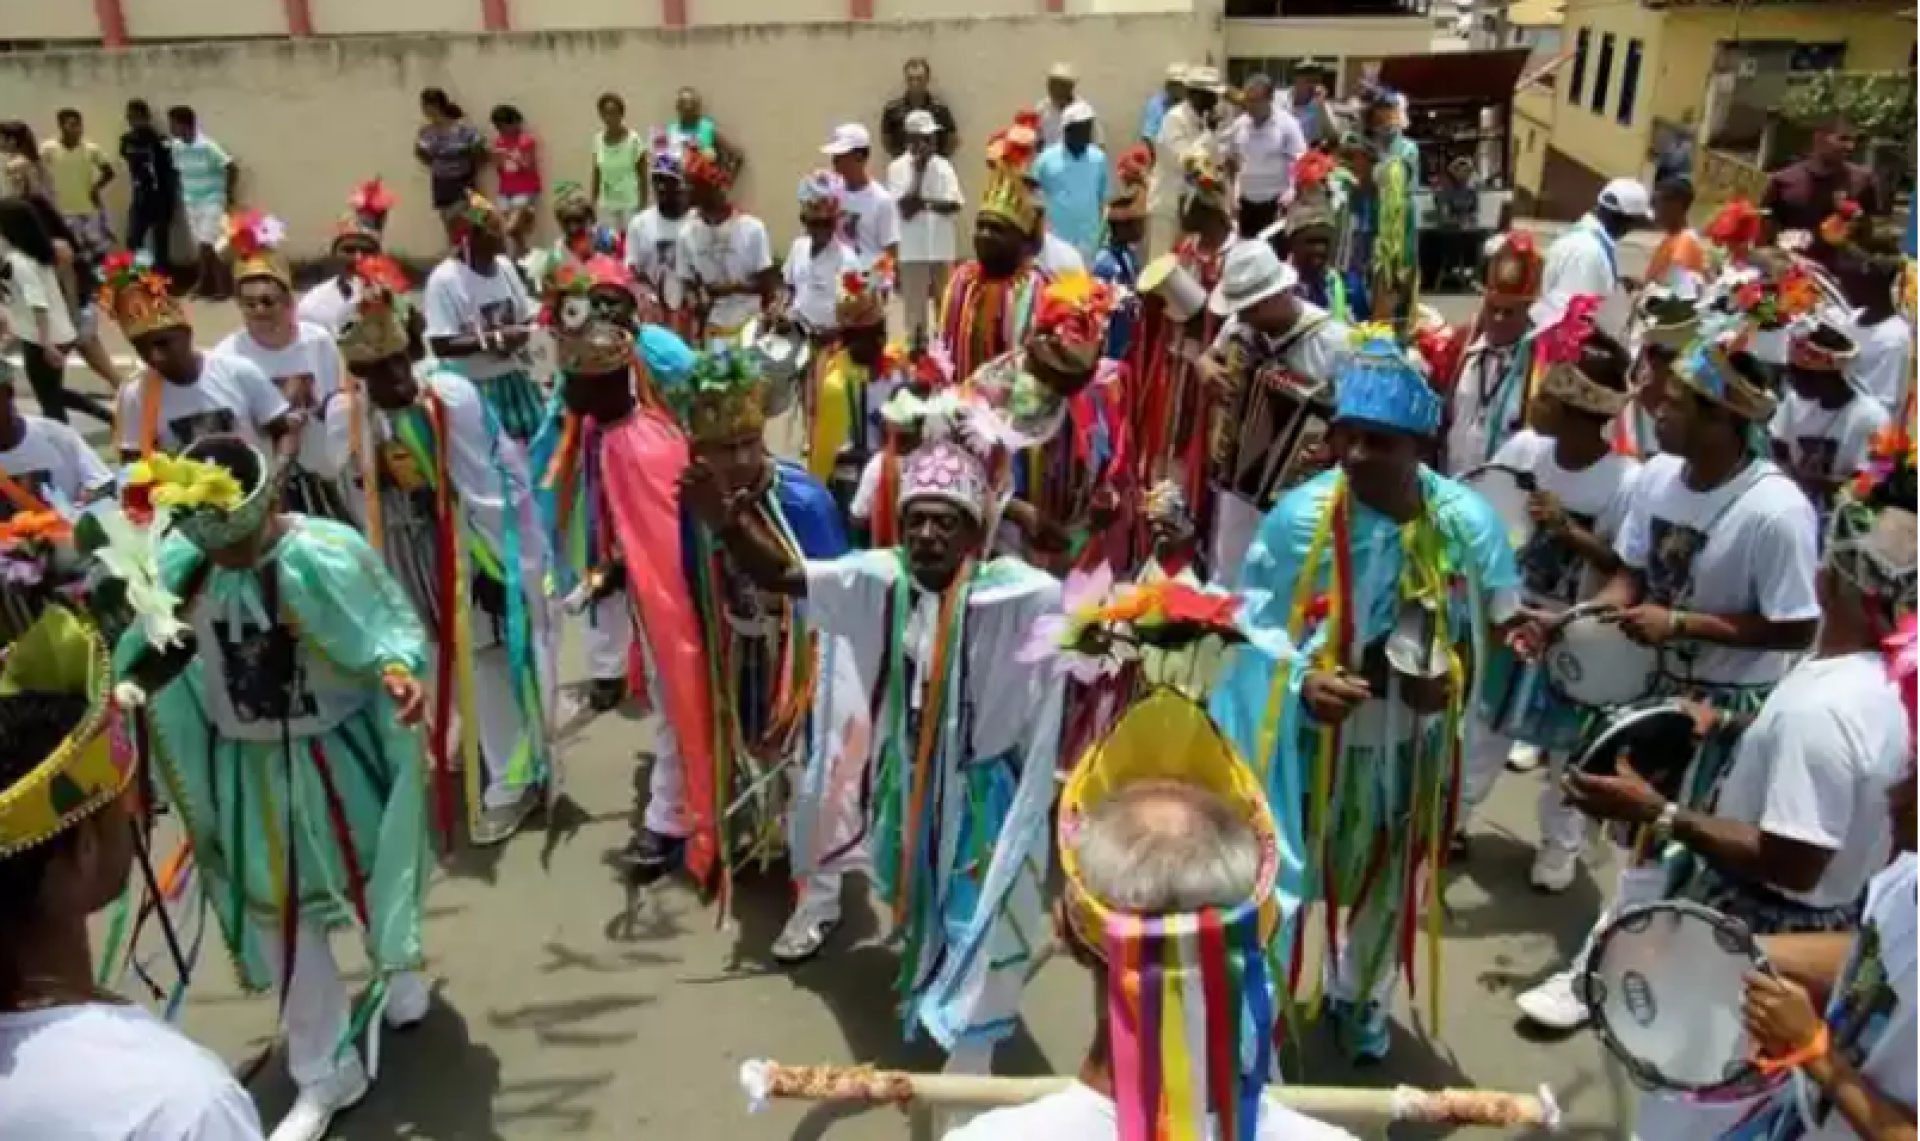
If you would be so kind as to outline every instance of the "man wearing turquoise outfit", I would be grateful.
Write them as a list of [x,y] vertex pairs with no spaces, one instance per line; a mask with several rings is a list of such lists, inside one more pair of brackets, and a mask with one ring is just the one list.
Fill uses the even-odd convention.
[[[185,455],[228,473],[237,489],[230,504],[175,510],[173,528],[158,540],[158,575],[176,599],[163,599],[183,629],[180,643],[159,649],[144,636],[152,619],[126,634],[118,649],[116,698],[124,707],[144,704],[158,788],[186,828],[209,901],[245,988],[281,987],[289,1071],[300,1092],[271,1141],[319,1141],[333,1115],[365,1096],[373,1067],[374,1019],[405,1027],[424,1017],[431,997],[423,976],[420,920],[428,857],[421,739],[413,728],[426,708],[419,676],[427,657],[426,639],[407,599],[363,538],[345,524],[273,511],[279,490],[266,457],[238,437],[215,436],[196,443]],[[352,1009],[326,934],[344,926],[359,932],[374,981]],[[159,503],[170,486],[157,462],[132,477],[155,476],[149,489]],[[370,1061],[363,1065],[352,1039],[367,1031]]]
[[[1330,440],[1339,465],[1284,496],[1267,516],[1246,555],[1237,585],[1251,642],[1237,651],[1212,699],[1213,716],[1266,781],[1281,833],[1282,956],[1297,987],[1301,979],[1299,921],[1304,904],[1322,903],[1330,952],[1326,984],[1342,1042],[1358,1059],[1380,1060],[1389,1046],[1388,1000],[1400,969],[1412,970],[1413,937],[1425,907],[1429,937],[1437,936],[1433,894],[1446,844],[1465,711],[1488,639],[1517,609],[1518,577],[1505,527],[1479,496],[1419,462],[1440,424],[1442,401],[1380,325],[1355,330],[1357,346],[1337,371],[1338,403]],[[1428,964],[1418,974],[1431,997],[1434,972]]]

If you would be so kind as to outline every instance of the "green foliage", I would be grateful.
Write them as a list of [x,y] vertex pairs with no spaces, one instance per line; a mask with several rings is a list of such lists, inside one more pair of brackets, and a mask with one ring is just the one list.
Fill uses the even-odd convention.
[[1794,124],[1811,128],[1830,115],[1845,115],[1864,135],[1912,142],[1915,129],[1915,95],[1913,75],[1905,73],[1845,73],[1827,70],[1790,90],[1781,108],[1783,115]]

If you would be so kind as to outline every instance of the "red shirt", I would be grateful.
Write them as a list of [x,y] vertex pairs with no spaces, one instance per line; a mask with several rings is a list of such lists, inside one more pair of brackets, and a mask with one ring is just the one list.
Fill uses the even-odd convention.
[[540,193],[542,185],[538,162],[538,145],[536,137],[524,131],[512,139],[497,135],[492,145],[492,158],[498,174],[499,192],[502,196],[531,196]]

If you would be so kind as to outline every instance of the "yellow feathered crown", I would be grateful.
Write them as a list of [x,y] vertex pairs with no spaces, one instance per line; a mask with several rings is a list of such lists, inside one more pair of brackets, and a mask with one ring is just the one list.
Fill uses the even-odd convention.
[[104,639],[89,622],[61,606],[51,606],[13,646],[0,677],[0,695],[39,693],[78,695],[88,700],[87,712],[61,745],[23,779],[0,791],[0,859],[44,843],[105,806],[124,791],[135,773],[135,756],[110,698],[111,662]]
[[1030,166],[1038,151],[1040,121],[1037,113],[1026,111],[1017,116],[1012,126],[992,136],[987,146],[988,181],[981,200],[980,212],[1010,222],[1023,233],[1033,234],[1040,220],[1040,199],[1030,173]]

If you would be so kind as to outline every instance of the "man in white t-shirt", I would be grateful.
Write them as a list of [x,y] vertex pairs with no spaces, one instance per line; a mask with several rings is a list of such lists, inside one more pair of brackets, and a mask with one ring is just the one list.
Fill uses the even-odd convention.
[[1280,211],[1293,195],[1293,166],[1309,149],[1300,125],[1291,113],[1275,105],[1273,81],[1263,73],[1249,77],[1243,88],[1242,112],[1225,132],[1223,140],[1229,168],[1237,177],[1239,234],[1243,237],[1253,238],[1280,219]]
[[841,183],[839,198],[841,236],[854,250],[864,264],[871,264],[884,255],[898,259],[900,220],[894,196],[870,176],[869,165],[871,150],[869,131],[862,123],[847,123],[836,128],[827,143],[820,148]]
[[663,135],[656,137],[649,164],[653,203],[638,213],[626,230],[625,257],[638,286],[653,296],[660,309],[660,322],[677,332],[685,332],[690,314],[677,260],[679,236],[688,216],[689,204],[681,155],[668,147]]
[[1895,291],[1905,261],[1892,249],[1875,249],[1846,265],[1841,275],[1848,302],[1856,308],[1852,334],[1858,348],[1850,374],[1857,388],[1880,403],[1894,417],[1904,416],[1913,390],[1913,327],[1899,311]]
[[[71,611],[52,608],[17,646],[5,679],[21,690],[0,695],[0,797],[9,807],[0,817],[0,892],[0,1088],[0,1137],[70,1141],[258,1141],[263,1136],[254,1106],[222,1061],[142,1009],[108,994],[96,984],[88,935],[89,916],[121,896],[135,859],[134,768],[111,762],[108,680],[64,667],[106,650]],[[72,800],[55,800],[54,786],[72,792]]]
[[[0,522],[26,511],[71,514],[74,509],[114,490],[113,475],[79,433],[65,423],[20,413],[15,402],[13,367],[0,360]],[[9,645],[31,625],[46,602],[45,590],[0,581],[0,645]]]
[[1621,283],[1618,244],[1626,235],[1652,219],[1651,196],[1645,187],[1635,180],[1622,178],[1609,182],[1600,193],[1594,208],[1549,246],[1544,264],[1542,292],[1543,297],[1593,295],[1607,300]]
[[[992,1111],[947,1134],[946,1141],[1112,1141],[1121,1136],[1121,1115],[1157,1114],[1157,1091],[1129,1088],[1114,1059],[1139,1050],[1171,1062],[1160,1042],[1139,1041],[1139,1027],[1119,1025],[1109,1012],[1131,990],[1135,1001],[1164,998],[1156,985],[1111,960],[1117,939],[1096,929],[1102,917],[1136,916],[1143,927],[1170,918],[1216,915],[1259,898],[1271,907],[1271,879],[1263,867],[1263,830],[1271,841],[1272,818],[1233,795],[1230,779],[1202,782],[1197,769],[1179,772],[1181,756],[1169,755],[1165,776],[1134,772],[1106,793],[1092,780],[1070,784],[1061,808],[1062,859],[1069,885],[1054,910],[1059,939],[1073,959],[1091,974],[1094,985],[1095,1031],[1075,1081],[1065,1089],[1022,1106]],[[1255,1135],[1261,1141],[1337,1141],[1352,1135],[1261,1099]],[[1202,1058],[1206,1043],[1191,1041],[1196,1028],[1206,1034],[1207,1014],[1198,1014],[1202,1026],[1175,1027],[1172,1033]],[[1235,1058],[1268,1035],[1269,1028],[1255,1024],[1231,1054]],[[1222,981],[1223,992],[1259,1011],[1263,1005]],[[1211,1090],[1194,1098],[1199,1108],[1218,1120]],[[1238,1097],[1247,1076],[1237,1066],[1228,1083]],[[1206,725],[1204,714],[1192,712],[1198,724]]]
[[[1661,650],[1654,692],[1701,701],[1728,715],[1701,743],[1684,799],[1689,805],[1707,805],[1726,770],[1743,721],[1756,711],[1799,653],[1811,644],[1821,613],[1813,583],[1817,563],[1818,525],[1812,505],[1782,470],[1753,453],[1750,436],[1776,409],[1761,365],[1723,339],[1700,343],[1678,362],[1655,414],[1661,454],[1644,464],[1616,545],[1622,568],[1592,602],[1617,610],[1619,627],[1632,639]],[[1528,1019],[1566,1031],[1586,1021],[1586,1010],[1572,986],[1584,949],[1572,969],[1557,973],[1516,1000]],[[1626,868],[1616,906],[1635,902],[1652,877],[1636,877]]]
[[1785,398],[1770,423],[1773,458],[1798,481],[1803,491],[1824,515],[1838,490],[1868,463],[1873,440],[1889,420],[1889,412],[1876,400],[1857,391],[1846,374],[1857,352],[1853,340],[1835,324],[1824,319],[1808,329],[1796,330],[1792,337]]
[[506,434],[524,447],[537,432],[544,417],[546,396],[533,375],[527,347],[537,310],[516,268],[506,256],[506,237],[499,211],[485,198],[470,192],[467,199],[449,208],[443,215],[454,250],[431,272],[424,290],[427,344],[435,357],[475,384]]
[[823,338],[837,331],[836,306],[842,274],[856,270],[863,264],[851,246],[840,236],[840,183],[831,171],[816,170],[802,179],[798,189],[801,222],[804,232],[796,238],[782,266],[784,312],[802,321],[809,332]]
[[705,152],[689,147],[682,159],[693,211],[681,228],[675,260],[695,314],[689,341],[697,347],[735,343],[747,322],[774,304],[780,281],[773,262],[767,230],[762,220],[737,208],[730,200],[731,175],[726,167]]
[[[1671,839],[1697,858],[1678,895],[1735,919],[1759,935],[1847,931],[1854,926],[1861,895],[1892,849],[1887,792],[1912,770],[1912,717],[1890,672],[1884,634],[1914,612],[1917,533],[1910,466],[1897,506],[1879,492],[1840,503],[1817,583],[1823,619],[1813,652],[1779,683],[1741,736],[1712,809],[1669,800],[1630,770],[1616,775],[1572,774],[1567,788],[1578,806],[1597,817],[1651,828],[1657,844]],[[1635,1133],[1644,1141],[1714,1137],[1745,1112],[1742,1105],[1705,1105],[1643,1095]],[[1700,704],[1694,708],[1703,732],[1722,714]]]
[[888,171],[888,186],[901,213],[897,295],[902,302],[908,334],[922,334],[937,317],[937,307],[957,255],[957,217],[964,204],[960,183],[952,163],[940,153],[939,123],[930,111],[913,111],[904,118],[909,151],[893,160]]

